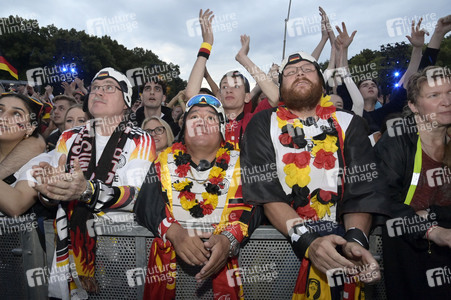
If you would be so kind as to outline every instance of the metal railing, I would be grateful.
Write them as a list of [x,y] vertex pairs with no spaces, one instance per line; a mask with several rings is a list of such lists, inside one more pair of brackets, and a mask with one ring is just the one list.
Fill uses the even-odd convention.
[[[116,223],[108,228],[103,225],[95,224],[97,235],[96,270],[96,279],[100,288],[100,294],[90,294],[90,299],[142,299],[145,278],[144,273],[147,269],[147,261],[153,237],[152,233],[140,226],[127,226],[123,223]],[[249,242],[240,252],[240,270],[243,275],[243,286],[246,299],[291,299],[299,269],[300,262],[293,252],[285,237],[271,226],[260,226],[253,234]],[[26,272],[32,269],[46,268],[46,262],[51,262],[54,250],[54,232],[52,220],[44,221],[46,248],[46,258],[41,248],[35,229],[25,232],[2,234],[0,238],[0,294],[3,299],[47,299],[47,283],[30,279]],[[194,276],[201,268],[189,266],[179,261],[177,265],[176,287],[176,299],[213,299],[211,287],[211,281],[207,280],[202,284],[197,283]],[[385,299],[383,283],[367,287],[366,292],[366,299]],[[380,259],[382,251],[380,233],[376,233],[370,236],[370,249],[375,256]]]

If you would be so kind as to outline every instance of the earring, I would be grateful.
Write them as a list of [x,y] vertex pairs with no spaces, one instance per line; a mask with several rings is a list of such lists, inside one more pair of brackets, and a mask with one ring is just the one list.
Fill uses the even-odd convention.
[[27,133],[24,137],[24,139],[26,139],[30,137],[31,136]]

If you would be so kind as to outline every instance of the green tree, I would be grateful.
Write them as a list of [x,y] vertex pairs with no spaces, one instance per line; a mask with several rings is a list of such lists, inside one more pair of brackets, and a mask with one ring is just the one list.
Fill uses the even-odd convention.
[[[162,60],[150,50],[140,48],[128,49],[108,36],[98,37],[90,36],[84,31],[59,29],[53,25],[39,27],[37,20],[28,20],[15,16],[10,16],[8,31],[0,36],[0,48],[11,64],[18,70],[19,80],[27,81],[26,71],[31,69],[75,64],[78,77],[85,80],[85,85],[89,85],[90,81],[101,68],[109,66],[118,69],[125,74],[128,69],[149,67],[159,65],[161,70],[172,70],[170,77],[165,74],[156,74],[167,79],[169,100],[185,87],[186,82],[178,77],[180,73],[179,66]],[[0,72],[0,79],[12,80],[12,77],[6,72]],[[52,84],[57,92],[62,92],[59,82]],[[139,87],[134,87],[136,93]],[[135,93],[135,98],[139,94]]]

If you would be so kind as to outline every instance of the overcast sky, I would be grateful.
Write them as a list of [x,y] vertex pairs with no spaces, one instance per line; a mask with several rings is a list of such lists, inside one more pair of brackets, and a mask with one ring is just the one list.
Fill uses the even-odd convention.
[[[289,0],[261,1],[254,0],[246,1],[239,0],[205,1],[146,0],[134,1],[89,1],[85,0],[67,1],[31,1],[17,0],[2,2],[1,17],[17,15],[38,20],[40,26],[53,24],[58,28],[84,30],[89,34],[102,35],[107,34],[129,49],[140,47],[150,50],[166,62],[180,65],[182,79],[187,80],[202,40],[197,19],[199,9],[211,8],[216,15],[215,40],[207,67],[217,83],[224,73],[233,69],[243,70],[234,57],[241,46],[240,34],[248,34],[251,38],[249,57],[266,72],[273,61],[280,64],[282,56],[285,20],[287,16]],[[423,26],[432,29],[438,18],[451,13],[449,0],[380,0],[376,1],[348,0],[336,1],[292,0],[290,18],[287,28],[286,55],[299,50],[310,52],[315,48],[321,37],[318,6],[321,5],[329,16],[332,25],[345,21],[349,32],[358,31],[352,44],[349,49],[349,58],[364,49],[378,50],[382,44],[406,41],[405,35],[410,34],[409,19],[424,17]],[[326,45],[319,61],[324,62],[330,56],[330,46]]]

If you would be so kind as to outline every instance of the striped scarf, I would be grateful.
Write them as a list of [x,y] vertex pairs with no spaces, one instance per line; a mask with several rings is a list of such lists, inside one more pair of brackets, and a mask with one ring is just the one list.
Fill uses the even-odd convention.
[[[49,283],[49,295],[63,299],[88,299],[88,293],[99,293],[99,288],[95,279],[96,235],[93,229],[94,215],[85,205],[77,200],[63,202],[59,204],[54,226],[56,235],[56,244],[55,253],[52,265],[54,269],[66,274],[67,282]],[[129,123],[121,122],[110,137],[97,165],[96,163],[95,130],[95,125],[89,123],[80,130],[68,152],[67,161],[67,166],[73,166],[75,158],[78,158],[85,178],[91,180],[95,179],[100,180],[107,185],[112,185],[114,176],[122,150],[125,145],[133,125]]]

